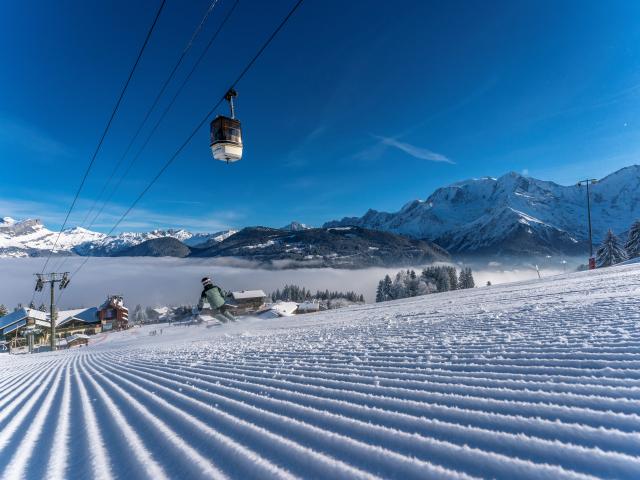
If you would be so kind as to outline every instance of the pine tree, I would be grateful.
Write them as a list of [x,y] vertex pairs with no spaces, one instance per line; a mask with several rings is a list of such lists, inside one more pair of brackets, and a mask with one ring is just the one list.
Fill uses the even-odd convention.
[[633,258],[640,257],[640,220],[636,220],[630,228],[627,241],[625,244],[625,248],[628,258]]
[[376,301],[377,303],[385,301],[384,300],[384,280],[380,280],[378,284],[377,290],[376,293]]
[[617,236],[609,229],[602,244],[599,247],[596,253],[596,263],[597,267],[605,267],[614,265],[627,259],[626,253]]
[[472,272],[471,268],[467,267],[461,270],[459,277],[459,289],[475,288],[475,283]]
[[0,304],[0,317],[2,317],[8,314],[8,311],[4,304]]
[[440,270],[439,274],[436,280],[436,287],[438,292],[445,292],[450,290],[450,286],[449,273],[444,270]]
[[449,276],[449,280],[450,290],[457,290],[458,288],[458,283],[457,272],[455,268],[456,267],[448,267],[447,269]]
[[383,283],[383,293],[384,301],[393,299],[392,298],[392,288],[393,286],[392,281],[389,275],[388,274],[384,276]]
[[466,274],[468,275],[467,282],[467,288],[475,288],[475,281],[473,275],[472,270],[469,266],[467,269],[468,273]]
[[391,299],[400,299],[408,297],[406,285],[407,284],[406,280],[407,274],[405,271],[399,271],[396,275],[391,288]]
[[416,274],[415,270],[411,270],[406,279],[407,284],[406,288],[408,297],[414,297],[420,295],[419,289],[420,281]]

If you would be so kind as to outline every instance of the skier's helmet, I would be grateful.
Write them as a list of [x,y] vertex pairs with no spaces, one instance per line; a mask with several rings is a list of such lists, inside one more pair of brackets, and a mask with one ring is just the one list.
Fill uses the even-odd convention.
[[204,287],[205,286],[212,285],[212,282],[210,278],[208,277],[203,277],[201,281]]

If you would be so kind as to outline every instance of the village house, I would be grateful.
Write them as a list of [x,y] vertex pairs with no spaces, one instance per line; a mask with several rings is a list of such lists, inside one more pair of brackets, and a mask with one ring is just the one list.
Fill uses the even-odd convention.
[[320,311],[320,302],[315,299],[309,300],[303,302],[298,305],[296,312],[298,314],[312,313]]
[[[79,309],[58,311],[56,317],[56,342],[75,335],[79,339],[104,331],[128,329],[128,311],[124,305],[122,296],[109,296],[102,306]],[[0,339],[11,348],[26,346],[29,341],[33,342],[32,346],[45,348],[50,344],[51,326],[50,314],[36,309],[28,308],[19,308],[13,312],[0,318]]]
[[128,316],[128,309],[124,305],[123,295],[110,295],[104,303],[98,308],[98,318],[101,324],[102,331],[117,330],[127,329],[129,325]]
[[90,336],[82,334],[74,334],[62,339],[58,339],[57,344],[58,348],[60,349],[64,348],[69,349],[77,347],[86,346],[88,345]]
[[244,290],[240,291],[231,292],[231,302],[236,308],[233,314],[241,315],[253,313],[264,307],[267,297],[267,296],[263,290]]

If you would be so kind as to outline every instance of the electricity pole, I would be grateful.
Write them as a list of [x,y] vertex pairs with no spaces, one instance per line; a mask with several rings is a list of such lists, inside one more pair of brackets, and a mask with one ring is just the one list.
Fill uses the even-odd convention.
[[589,265],[589,269],[595,269],[595,259],[593,255],[593,250],[592,227],[591,219],[590,202],[590,191],[589,186],[597,183],[597,179],[586,179],[584,180],[578,181],[577,186],[580,187],[584,184],[586,185],[587,206],[588,216],[588,229],[590,248]]
[[57,282],[59,285],[59,289],[62,290],[66,288],[70,281],[69,276],[69,272],[62,273],[34,274],[37,276],[35,291],[42,291],[46,283],[50,285],[50,316],[51,334],[50,339],[51,351],[56,351],[55,330],[57,314],[55,304],[54,289]]

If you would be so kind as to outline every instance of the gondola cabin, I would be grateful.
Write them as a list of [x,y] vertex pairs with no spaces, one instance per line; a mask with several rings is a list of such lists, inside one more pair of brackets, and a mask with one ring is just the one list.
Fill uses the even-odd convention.
[[223,116],[218,116],[210,123],[211,141],[211,150],[213,155],[216,160],[225,161],[229,163],[237,161],[241,159],[243,150],[241,130],[241,124],[239,120]]
[[235,118],[235,111],[233,99],[237,96],[237,92],[232,88],[226,93],[224,98],[229,102],[231,117],[220,115],[213,120],[210,125],[210,144],[213,155],[215,159],[229,163],[237,161],[241,159],[243,150],[241,126],[240,121]]

